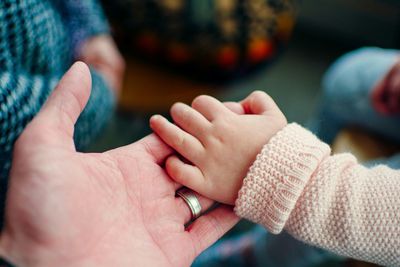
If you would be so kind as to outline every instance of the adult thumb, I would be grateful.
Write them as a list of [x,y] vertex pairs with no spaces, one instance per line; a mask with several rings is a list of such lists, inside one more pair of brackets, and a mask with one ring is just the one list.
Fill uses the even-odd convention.
[[[73,143],[74,126],[79,116],[83,110],[89,98],[91,89],[91,77],[89,69],[85,63],[81,62],[76,62],[64,75],[40,111],[27,128],[24,134],[35,135],[36,132],[40,133],[43,138],[49,142],[58,142],[61,144],[68,140],[68,143]],[[47,134],[49,136],[43,136]]]

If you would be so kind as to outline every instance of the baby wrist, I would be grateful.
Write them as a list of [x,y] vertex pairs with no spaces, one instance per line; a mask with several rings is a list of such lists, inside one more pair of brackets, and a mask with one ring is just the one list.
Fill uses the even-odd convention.
[[279,132],[266,144],[258,155],[256,160],[253,164],[244,180],[235,204],[235,211],[237,215],[263,225],[272,233],[277,233],[281,232],[305,186],[316,169],[322,160],[330,154],[330,147],[321,141],[309,131],[294,123],[287,126]]

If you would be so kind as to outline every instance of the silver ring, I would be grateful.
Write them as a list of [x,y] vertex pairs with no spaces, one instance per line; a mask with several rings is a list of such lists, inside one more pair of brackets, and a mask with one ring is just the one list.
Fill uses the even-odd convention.
[[183,187],[176,192],[176,195],[180,196],[185,202],[189,207],[191,212],[192,217],[192,221],[193,220],[199,217],[201,213],[202,208],[200,203],[198,199],[193,191],[185,187]]

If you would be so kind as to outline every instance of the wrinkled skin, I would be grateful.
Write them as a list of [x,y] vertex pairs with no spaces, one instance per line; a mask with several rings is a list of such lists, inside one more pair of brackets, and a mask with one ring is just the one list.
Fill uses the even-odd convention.
[[[187,229],[183,226],[190,218],[189,210],[182,200],[175,197],[175,191],[181,186],[171,180],[162,168],[163,161],[172,151],[155,136],[151,135],[133,144],[102,153],[85,154],[76,152],[73,141],[73,127],[90,94],[90,74],[84,63],[76,63],[64,77],[41,111],[27,127],[16,143],[10,181],[10,185],[7,197],[5,227],[0,239],[0,254],[18,266],[189,266],[197,255],[219,238],[237,222],[237,218],[228,207],[222,206],[198,219]],[[208,207],[211,201],[201,197],[202,204]]]

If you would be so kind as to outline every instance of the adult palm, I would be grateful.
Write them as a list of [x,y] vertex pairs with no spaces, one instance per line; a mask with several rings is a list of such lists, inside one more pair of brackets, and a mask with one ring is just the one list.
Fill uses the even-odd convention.
[[[237,218],[228,207],[222,206],[198,219],[187,229],[183,226],[190,218],[190,213],[181,198],[175,198],[175,192],[179,187],[166,174],[161,165],[163,161],[172,151],[155,136],[151,135],[133,144],[103,153],[84,154],[76,152],[73,141],[73,127],[90,94],[90,75],[86,66],[79,62],[69,70],[35,119],[29,124],[15,145],[9,190],[7,195],[5,227],[0,239],[0,253],[18,266],[189,266],[197,255],[221,236],[237,222]],[[208,207],[212,201],[201,198],[202,204]]]

